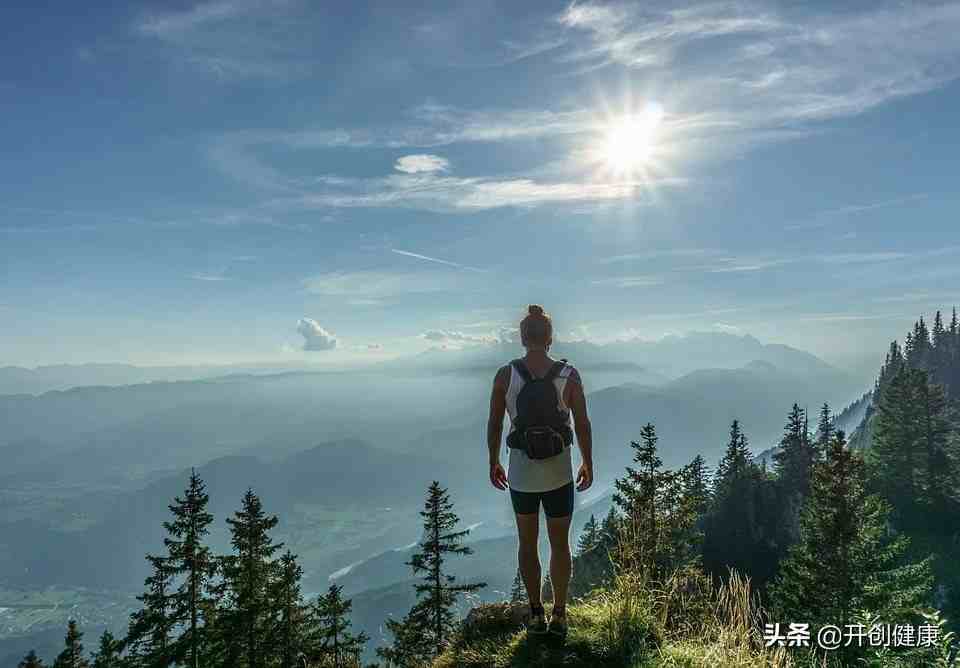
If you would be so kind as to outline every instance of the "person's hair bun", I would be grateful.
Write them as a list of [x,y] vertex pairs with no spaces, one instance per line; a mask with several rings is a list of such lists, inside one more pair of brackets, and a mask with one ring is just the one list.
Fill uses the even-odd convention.
[[540,316],[544,315],[544,310],[542,306],[537,304],[529,304],[528,307],[528,314],[535,316]]

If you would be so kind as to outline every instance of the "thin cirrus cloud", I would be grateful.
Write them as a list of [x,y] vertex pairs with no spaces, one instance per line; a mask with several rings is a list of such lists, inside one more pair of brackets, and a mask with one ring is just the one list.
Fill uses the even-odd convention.
[[[531,30],[530,44],[548,42],[552,47],[545,51],[561,71],[617,66],[655,82],[669,66],[671,82],[665,125],[672,142],[690,159],[706,160],[713,153],[809,135],[821,121],[858,114],[889,101],[942,87],[960,73],[960,42],[952,38],[960,29],[960,6],[875,4],[864,10],[830,14],[803,7],[726,3],[665,5],[577,4],[554,16],[543,16],[542,30]],[[597,133],[596,108],[509,108],[465,109],[431,101],[399,114],[396,122],[372,128],[308,128],[290,131],[251,131],[223,134],[210,145],[209,156],[215,166],[231,177],[277,194],[267,205],[284,211],[354,208],[407,208],[443,212],[472,212],[507,206],[528,207],[555,204],[597,204],[644,199],[649,190],[687,186],[691,181],[683,176],[602,183],[578,171],[549,180],[535,169],[525,174],[472,176],[451,175],[449,161],[431,152],[411,153],[396,160],[392,175],[370,178],[345,178],[333,173],[308,183],[283,171],[274,149],[296,152],[332,148],[394,148],[417,149],[471,143],[511,143],[537,138],[572,139]],[[223,8],[201,5],[191,14],[143,23],[140,29],[155,35],[187,35],[221,23],[244,20],[274,5],[229,3]],[[523,53],[523,44],[515,41],[514,48]]]
[[[571,5],[556,18],[560,27],[582,39],[571,39],[560,57],[588,69],[614,65],[641,71],[668,65],[679,96],[694,101],[711,116],[731,119],[744,126],[777,126],[784,123],[821,120],[860,113],[892,99],[922,93],[944,85],[958,76],[960,43],[954,38],[960,26],[960,6],[955,4],[891,3],[878,1],[864,11],[823,14],[801,5],[780,9],[769,3],[724,3],[665,5]],[[709,58],[695,57],[709,52]]]
[[647,203],[652,202],[650,192],[652,188],[675,187],[688,183],[683,178],[642,179],[606,183],[556,182],[541,182],[528,178],[504,179],[461,178],[428,174],[405,175],[397,174],[386,178],[362,179],[327,178],[320,182],[315,192],[270,200],[269,207],[290,210],[321,210],[333,208],[408,208],[441,212],[472,212],[511,206],[528,208],[546,204],[625,200]]
[[321,296],[339,298],[355,303],[364,303],[371,304],[381,300],[409,294],[424,294],[452,290],[464,273],[450,272],[444,274],[444,280],[438,280],[437,271],[399,272],[368,270],[359,271],[329,272],[304,279],[303,284],[307,292]]
[[840,217],[856,215],[890,207],[899,206],[928,198],[927,193],[916,193],[906,196],[866,203],[854,204],[821,211],[812,215],[808,221],[790,224],[785,226],[784,230],[798,230],[825,227],[831,224],[835,218]]
[[[305,5],[294,0],[209,0],[186,9],[144,14],[132,26],[134,36],[155,41],[163,49],[168,57],[191,68],[225,80],[244,79],[286,79],[306,75],[312,67],[305,55],[310,44],[309,23],[304,17]],[[263,29],[269,25],[275,29]]]

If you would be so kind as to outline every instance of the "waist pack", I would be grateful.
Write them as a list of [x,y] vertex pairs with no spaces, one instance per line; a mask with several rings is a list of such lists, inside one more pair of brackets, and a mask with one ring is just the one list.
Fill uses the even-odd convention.
[[547,459],[560,454],[573,443],[573,432],[569,425],[569,413],[560,410],[559,399],[554,380],[567,364],[566,358],[556,362],[543,378],[535,378],[521,359],[511,361],[511,364],[524,381],[516,400],[517,415],[511,432],[506,439],[508,448],[521,450],[531,459],[538,460]]

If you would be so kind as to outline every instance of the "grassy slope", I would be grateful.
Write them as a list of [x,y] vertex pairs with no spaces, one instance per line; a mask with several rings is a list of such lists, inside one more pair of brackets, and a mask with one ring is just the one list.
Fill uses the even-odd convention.
[[[740,582],[722,590],[704,606],[683,594],[647,591],[642,588],[619,586],[610,591],[601,591],[568,607],[570,630],[566,644],[560,647],[550,643],[532,642],[516,619],[518,613],[507,604],[488,605],[475,610],[464,626],[464,630],[449,650],[435,661],[434,668],[546,668],[550,666],[648,668],[692,668],[726,666],[745,668],[771,667],[788,668],[795,665],[781,650],[774,652],[763,648],[755,632],[755,612],[747,584]],[[681,632],[675,619],[700,620]]]

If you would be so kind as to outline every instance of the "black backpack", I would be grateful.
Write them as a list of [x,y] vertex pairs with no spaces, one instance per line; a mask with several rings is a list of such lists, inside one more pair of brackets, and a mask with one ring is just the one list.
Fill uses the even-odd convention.
[[567,364],[566,358],[555,362],[543,378],[535,378],[521,359],[512,360],[511,365],[525,381],[517,397],[516,404],[517,416],[514,422],[514,428],[507,438],[508,448],[523,450],[530,459],[546,459],[558,455],[573,442],[573,432],[569,425],[569,415],[559,409],[559,398],[554,380]]

